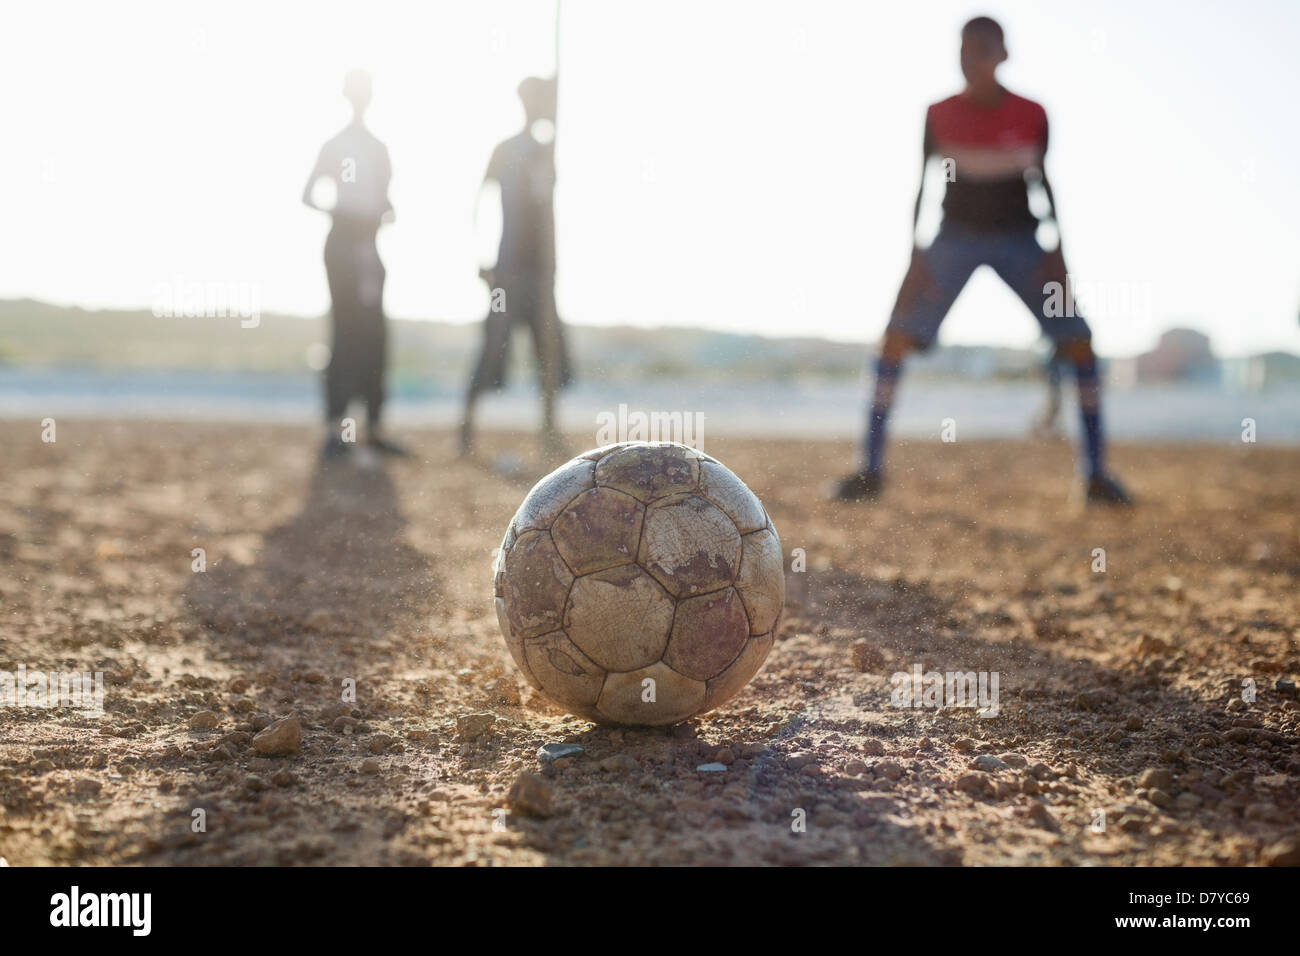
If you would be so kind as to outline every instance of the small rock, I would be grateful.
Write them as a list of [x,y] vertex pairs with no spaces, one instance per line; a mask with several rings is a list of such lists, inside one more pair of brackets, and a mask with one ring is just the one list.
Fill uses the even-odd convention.
[[275,721],[252,738],[252,749],[263,756],[279,756],[297,753],[301,742],[301,724],[297,717],[287,717]]
[[1170,790],[1174,783],[1172,774],[1164,768],[1150,768],[1142,772],[1138,779],[1138,786],[1144,788],[1151,789]]
[[456,738],[463,741],[471,741],[476,740],[484,735],[492,728],[496,721],[495,715],[488,713],[478,713],[474,714],[461,714],[456,717]]
[[976,795],[985,794],[989,788],[988,778],[978,773],[965,773],[956,778],[955,785],[958,790]]
[[265,713],[258,713],[251,716],[248,721],[254,731],[259,731],[269,726],[273,721],[272,715]]
[[326,678],[325,674],[317,670],[312,670],[303,675],[306,683],[315,684],[323,683]]
[[974,749],[976,745],[974,740],[970,738],[959,738],[953,741],[953,747],[960,752],[966,752]]
[[1130,715],[1125,722],[1125,730],[1132,731],[1140,730],[1143,726],[1143,719],[1135,715]]
[[346,716],[339,716],[332,723],[332,729],[337,733],[344,735],[352,735],[355,731],[358,721],[352,717]]
[[853,760],[848,763],[845,768],[845,772],[852,776],[857,776],[866,773],[868,768],[865,763],[857,760]]
[[271,779],[272,783],[278,787],[287,787],[296,783],[296,778],[293,773],[286,769],[281,769],[274,774]]
[[1183,811],[1189,811],[1197,809],[1202,803],[1201,798],[1195,794],[1190,792],[1185,792],[1178,795],[1174,800],[1174,805],[1176,809]]
[[1015,768],[1025,768],[1028,764],[1027,759],[1021,755],[1013,752],[999,754],[998,759],[1008,766]]
[[259,792],[268,789],[268,785],[265,779],[259,776],[250,774],[245,779],[245,786],[252,791]]
[[371,757],[363,760],[360,767],[362,773],[372,775],[380,773],[381,765],[377,759]]
[[102,782],[93,778],[78,778],[74,784],[74,791],[78,794],[84,796],[93,796],[99,794],[102,789]]
[[578,744],[564,743],[548,743],[540,746],[537,755],[542,762],[551,762],[559,759],[575,757],[585,753],[585,748]]
[[883,744],[880,740],[872,738],[865,740],[862,746],[862,750],[865,755],[872,756],[879,756],[885,754],[885,749]]
[[528,816],[546,818],[553,814],[553,787],[547,780],[536,774],[525,771],[518,776],[512,784],[508,793],[507,799],[512,811]]
[[603,759],[597,765],[600,770],[613,773],[636,771],[640,766],[635,759],[625,754],[616,754]]
[[1293,838],[1274,843],[1263,852],[1262,860],[1265,866],[1286,866],[1291,867],[1300,866],[1300,841]]
[[700,772],[725,772],[727,768],[726,765],[720,762],[711,762],[698,765],[696,769]]
[[728,747],[723,747],[716,753],[716,761],[724,765],[728,766],[734,763],[736,759],[735,753]]
[[230,680],[227,685],[227,690],[232,693],[239,694],[245,694],[249,688],[250,683],[246,678],[240,677],[235,677]]
[[203,731],[208,731],[217,727],[220,722],[220,718],[215,712],[208,710],[196,712],[190,719],[189,724],[190,730]]
[[392,738],[384,734],[376,734],[368,740],[367,747],[370,753],[377,755],[384,753],[392,743]]
[[795,752],[785,758],[784,765],[787,769],[794,770],[800,770],[805,766],[813,762],[816,758],[811,754],[800,752]]
[[1038,780],[1032,776],[1027,776],[1021,780],[1021,792],[1027,795],[1035,795],[1040,792],[1041,786]]
[[986,772],[992,772],[1008,768],[1008,764],[997,757],[990,755],[982,755],[975,758],[969,767]]
[[897,780],[902,776],[903,768],[897,762],[891,761],[883,761],[876,763],[873,769],[873,773],[884,777],[890,780]]
[[1152,803],[1162,809],[1170,809],[1173,805],[1173,799],[1170,794],[1163,790],[1158,788],[1152,788],[1147,791],[1147,799]]

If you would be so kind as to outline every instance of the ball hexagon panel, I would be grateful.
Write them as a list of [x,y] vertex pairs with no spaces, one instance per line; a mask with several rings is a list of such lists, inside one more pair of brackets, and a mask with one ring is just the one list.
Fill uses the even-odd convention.
[[741,547],[740,535],[733,521],[718,507],[698,495],[680,495],[655,502],[647,510],[637,559],[674,597],[685,597],[721,589],[734,581],[740,559]]
[[672,597],[644,570],[636,565],[623,565],[579,577],[573,584],[564,616],[564,629],[572,641],[593,661],[607,671],[630,671],[660,660],[668,643],[675,607]]
[[635,561],[645,510],[645,506],[629,495],[611,488],[596,487],[580,493],[560,513],[551,528],[552,539],[569,567],[577,576]]

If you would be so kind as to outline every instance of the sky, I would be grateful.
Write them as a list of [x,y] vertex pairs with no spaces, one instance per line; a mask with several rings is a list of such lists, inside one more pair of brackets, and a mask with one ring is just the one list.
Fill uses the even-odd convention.
[[[880,336],[908,259],[925,106],[960,90],[957,31],[969,16],[987,12],[1005,25],[1010,58],[1000,73],[1005,86],[1046,105],[1052,128],[1048,163],[1072,275],[1103,355],[1137,354],[1173,324],[1203,330],[1221,355],[1300,348],[1300,124],[1295,123],[1300,4],[1116,0],[959,3],[562,0],[556,206],[560,313],[572,323],[699,326],[769,335],[817,335],[864,344]],[[489,294],[476,275],[495,249],[494,217],[475,201],[491,148],[523,125],[514,90],[521,77],[553,70],[555,5],[544,0],[466,3],[42,3],[9,8],[0,46],[9,149],[0,150],[0,294],[95,308],[149,308],[161,290],[195,282],[252,290],[261,311],[321,315],[329,306],[321,251],[329,220],[299,201],[320,145],[349,120],[341,78],[353,66],[371,70],[376,91],[367,122],[391,151],[396,222],[380,233],[390,316],[470,322],[486,313]],[[1033,317],[984,269],[974,277],[941,330],[941,343],[1028,346],[1038,338]],[[925,224],[932,231],[939,191],[929,188]]]

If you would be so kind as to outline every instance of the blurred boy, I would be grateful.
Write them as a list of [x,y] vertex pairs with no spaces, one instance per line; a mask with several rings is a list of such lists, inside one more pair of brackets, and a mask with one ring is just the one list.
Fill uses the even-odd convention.
[[[327,459],[342,456],[351,449],[342,436],[342,423],[352,398],[361,398],[367,406],[366,444],[376,452],[405,456],[406,450],[382,437],[379,423],[385,395],[386,323],[382,302],[386,271],[377,251],[376,238],[380,225],[394,221],[393,207],[387,195],[392,171],[386,146],[364,125],[364,115],[371,98],[371,79],[367,71],[353,70],[345,77],[344,94],[354,109],[351,123],[324,145],[302,195],[305,205],[331,213],[333,223],[326,241],[324,257],[331,298],[332,341],[330,362],[325,375],[327,433],[323,454]],[[336,202],[327,210],[315,202],[312,191],[320,179],[330,179],[336,186]]]
[[[967,84],[964,91],[928,108],[925,129],[922,167],[934,155],[951,161],[940,231],[929,248],[915,247],[881,346],[860,469],[842,480],[836,494],[842,500],[876,499],[882,491],[886,423],[904,358],[909,351],[929,349],[955,299],[977,266],[988,264],[1021,298],[1056,345],[1057,354],[1074,367],[1080,399],[1087,501],[1118,505],[1130,504],[1129,495],[1105,469],[1097,366],[1088,325],[1072,306],[1061,247],[1045,253],[1035,236],[1039,224],[1028,204],[1028,181],[1040,178],[1049,203],[1049,219],[1056,220],[1054,201],[1042,166],[1049,136],[1044,108],[1003,88],[996,79],[996,68],[1007,59],[1002,28],[989,17],[977,17],[962,27],[961,68]],[[921,205],[923,183],[914,209],[914,232]]]
[[522,82],[517,90],[525,112],[524,129],[494,148],[483,183],[496,182],[500,187],[502,229],[496,265],[479,273],[493,291],[492,305],[484,322],[483,347],[465,396],[460,438],[461,454],[471,453],[474,439],[474,413],[483,391],[500,389],[504,385],[511,332],[519,324],[529,327],[538,365],[542,398],[543,438],[548,453],[563,447],[555,419],[556,392],[571,379],[568,360],[555,301],[555,243],[553,198],[555,178],[553,142],[538,139],[538,128],[553,121],[555,113],[555,81],[531,77]]

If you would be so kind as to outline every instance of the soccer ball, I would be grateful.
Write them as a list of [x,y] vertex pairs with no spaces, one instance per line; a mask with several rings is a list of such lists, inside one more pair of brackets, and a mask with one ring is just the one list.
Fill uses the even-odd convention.
[[672,442],[626,442],[586,452],[540,480],[527,495],[507,529],[495,565],[494,586],[497,617],[511,655],[529,683],[568,711],[598,722],[638,725],[669,725],[715,708],[736,695],[758,671],[771,649],[785,591],[782,551],[776,530],[758,498],[722,463],[692,448]]

